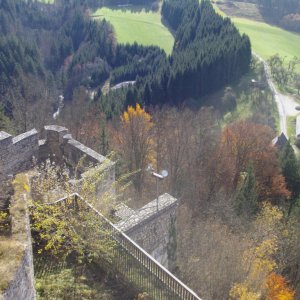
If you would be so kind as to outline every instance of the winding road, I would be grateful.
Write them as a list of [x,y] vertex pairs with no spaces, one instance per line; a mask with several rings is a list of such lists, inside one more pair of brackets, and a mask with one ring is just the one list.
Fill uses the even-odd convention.
[[269,66],[266,61],[256,54],[253,54],[264,64],[264,68],[268,84],[274,96],[278,109],[280,120],[280,131],[285,134],[288,138],[287,125],[287,117],[290,116],[295,116],[300,113],[296,110],[296,106],[299,105],[295,100],[288,96],[284,95],[279,92],[278,91],[275,85],[272,80],[271,71]]

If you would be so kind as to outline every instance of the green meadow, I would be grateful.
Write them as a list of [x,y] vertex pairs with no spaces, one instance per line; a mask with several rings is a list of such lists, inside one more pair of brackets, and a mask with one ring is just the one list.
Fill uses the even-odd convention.
[[[246,33],[250,38],[253,51],[262,57],[262,58],[267,59],[273,55],[278,53],[281,57],[285,57],[287,62],[295,56],[300,57],[300,35],[295,33],[290,32],[275,26],[270,25],[266,23],[247,19],[243,18],[231,17],[232,20],[237,27],[241,33]],[[223,16],[226,14],[218,8],[215,4],[214,6],[216,11]],[[297,66],[298,71],[300,71],[300,65]]]
[[123,9],[103,7],[104,8],[99,9],[92,14],[92,17],[101,19],[105,18],[107,20],[113,25],[118,43],[132,43],[136,42],[143,45],[154,45],[164,49],[167,54],[171,53],[174,41],[173,37],[169,30],[162,24],[160,12],[146,11],[147,10],[134,11],[131,9]]
[[277,53],[281,56],[286,58],[286,60],[289,60],[296,56],[300,57],[300,35],[299,35],[265,23],[239,18],[233,18],[233,20],[236,25],[242,33],[246,33],[250,38],[253,50],[258,54],[265,59],[267,59],[271,56]]

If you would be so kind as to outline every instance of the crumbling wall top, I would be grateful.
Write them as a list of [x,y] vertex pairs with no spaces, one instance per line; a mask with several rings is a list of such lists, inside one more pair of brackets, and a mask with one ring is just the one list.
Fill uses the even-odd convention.
[[12,140],[14,144],[20,142],[20,141],[33,136],[36,136],[38,133],[36,129],[31,129],[33,130],[28,131],[17,136],[12,139]]
[[150,202],[146,205],[139,209],[134,213],[127,218],[120,221],[116,226],[121,230],[127,234],[134,230],[142,225],[144,225],[149,222],[153,219],[156,218],[167,211],[177,207],[178,203],[178,199],[177,199],[166,193],[160,196],[159,195],[158,204],[156,199]]
[[5,147],[6,147],[10,144],[12,143],[12,139],[13,137],[9,134],[3,131],[0,131],[0,148]]

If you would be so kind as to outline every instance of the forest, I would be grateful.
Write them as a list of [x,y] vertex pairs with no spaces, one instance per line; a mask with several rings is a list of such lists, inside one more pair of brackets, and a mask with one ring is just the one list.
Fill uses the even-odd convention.
[[287,0],[283,1],[277,0],[257,0],[257,2],[260,6],[262,12],[265,17],[273,22],[278,25],[288,30],[291,30],[296,32],[300,32],[300,0]]
[[[164,0],[161,9],[162,17],[174,35],[175,41],[171,56],[156,46],[147,47],[136,44],[118,44],[112,26],[106,20],[96,21],[90,17],[90,9],[98,3],[92,0],[75,1],[59,0],[53,6],[32,1],[0,0],[0,129],[15,134],[54,123],[68,127],[74,138],[104,155],[114,153],[117,177],[131,173],[131,184],[122,197],[136,207],[140,207],[156,197],[156,183],[145,170],[150,163],[158,170],[167,169],[170,175],[160,184],[160,191],[167,192],[181,200],[177,220],[177,238],[174,274],[184,281],[204,299],[288,299],[298,299],[300,291],[300,256],[299,252],[300,232],[300,163],[290,143],[277,147],[272,144],[276,126],[268,101],[272,102],[272,95],[268,89],[249,86],[249,77],[258,69],[264,69],[251,56],[251,46],[248,36],[240,34],[230,19],[219,16],[208,0],[198,1]],[[253,114],[231,119],[239,101],[252,108]],[[58,118],[54,120],[52,115],[57,108],[59,95],[64,95],[64,105]],[[221,90],[225,92],[214,103],[205,97]],[[117,89],[108,88],[124,81],[135,81],[133,85]],[[241,78],[247,75],[241,92],[238,96],[232,86],[240,85]],[[262,71],[260,79],[264,84],[266,79]],[[260,5],[267,7],[268,1]]]
[[[100,22],[93,21],[86,15],[87,3],[79,4],[75,1],[61,1],[52,6],[35,2],[12,1],[2,0],[0,8],[2,31],[0,54],[2,86],[1,91],[1,104],[6,117],[14,121],[16,117],[16,102],[29,102],[23,105],[33,108],[46,97],[54,99],[61,93],[67,101],[72,101],[74,91],[81,86],[92,92],[100,110],[109,117],[120,114],[128,104],[133,104],[137,101],[148,105],[183,104],[186,99],[192,98],[199,100],[201,96],[211,93],[236,80],[249,69],[251,50],[249,39],[245,36],[241,36],[229,19],[224,19],[215,13],[209,1],[203,1],[200,6],[196,0],[189,1],[185,4],[175,1],[166,1],[162,10],[163,17],[169,22],[181,22],[176,31],[176,40],[172,55],[168,58],[163,50],[156,47],[146,47],[138,45],[120,45],[116,43],[113,29],[109,23],[104,20]],[[103,93],[102,88],[108,80],[111,85],[126,81],[136,81],[135,87]],[[34,91],[26,91],[26,82],[28,78],[41,88]],[[21,132],[29,126],[19,123],[15,128]],[[176,16],[171,12],[175,9],[184,10],[184,14]],[[54,111],[55,104],[45,100],[45,105],[51,104],[47,111]],[[168,5],[172,16],[164,13]],[[28,115],[26,123],[31,122]],[[43,96],[42,91],[48,91]],[[14,47],[15,51],[8,51]]]

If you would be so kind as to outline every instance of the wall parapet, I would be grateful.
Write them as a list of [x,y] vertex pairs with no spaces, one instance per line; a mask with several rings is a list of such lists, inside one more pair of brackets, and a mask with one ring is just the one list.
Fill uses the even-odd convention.
[[38,132],[34,129],[27,132],[14,137],[5,132],[1,131],[0,134],[0,180],[6,179],[8,175],[14,175],[27,169],[32,166],[32,158],[38,156],[39,148],[38,136]]
[[32,300],[36,300],[36,295],[34,285],[34,276],[33,261],[32,244],[27,200],[25,191],[23,191],[23,186],[27,180],[25,175],[18,175],[15,184],[15,192],[11,203],[10,212],[12,220],[12,231],[11,235],[4,237],[1,241],[3,253],[1,259],[1,269],[3,278],[0,279],[3,291],[0,291],[0,299],[7,300],[17,300],[21,299]]
[[[166,193],[158,197],[158,203],[156,199],[150,202],[141,208],[131,213],[116,224],[117,227],[131,238],[160,263],[166,267],[171,268],[173,258],[169,256],[169,252],[168,251],[172,242],[175,237],[171,236],[170,233],[175,231],[176,210],[178,205],[179,200]],[[176,252],[176,248],[172,250]]]

